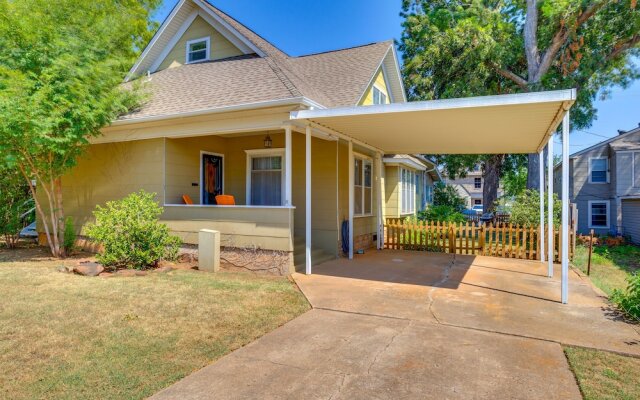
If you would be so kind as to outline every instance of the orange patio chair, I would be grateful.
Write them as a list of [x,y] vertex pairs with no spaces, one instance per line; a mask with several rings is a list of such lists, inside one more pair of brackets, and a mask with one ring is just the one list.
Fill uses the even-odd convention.
[[215,197],[217,205],[235,205],[235,199],[233,195],[217,195]]
[[194,203],[192,199],[191,199],[189,195],[185,194],[182,197],[183,200],[186,205],[193,205]]

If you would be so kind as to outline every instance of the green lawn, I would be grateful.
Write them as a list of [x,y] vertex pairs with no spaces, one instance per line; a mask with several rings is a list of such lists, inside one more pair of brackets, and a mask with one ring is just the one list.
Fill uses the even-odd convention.
[[148,396],[305,312],[310,307],[301,293],[287,279],[228,273],[212,274],[187,270],[177,270],[167,273],[153,273],[144,277],[90,278],[56,272],[62,262],[48,259],[42,249],[12,251],[0,250],[0,398],[23,399],[100,399],[117,398],[136,399]]
[[[628,245],[614,247],[602,246],[594,246],[592,257],[591,272],[590,278],[593,283],[608,295],[611,295],[613,289],[625,289],[627,286],[626,278],[633,272],[640,269],[640,247]],[[587,270],[588,247],[582,246],[577,246],[573,264],[585,273]]]
[[640,399],[640,378],[637,373],[640,369],[640,358],[627,357],[611,353],[581,348],[565,347],[565,354],[576,377],[585,400],[631,400]]

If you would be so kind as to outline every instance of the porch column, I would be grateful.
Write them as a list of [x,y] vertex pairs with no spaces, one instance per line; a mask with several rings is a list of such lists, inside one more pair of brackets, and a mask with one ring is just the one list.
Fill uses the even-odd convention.
[[554,195],[554,141],[553,134],[547,144],[548,148],[548,180],[547,199],[548,203],[547,208],[547,221],[548,227],[547,238],[548,244],[547,248],[548,252],[548,277],[553,277],[554,271]]
[[349,140],[348,145],[348,167],[349,171],[348,176],[349,209],[348,214],[349,238],[349,253],[348,255],[349,259],[353,259],[354,233],[354,175],[354,165],[353,148],[353,144],[351,140]]
[[545,261],[545,239],[544,224],[545,220],[544,215],[544,191],[545,187],[544,164],[544,147],[539,153],[539,208],[540,216],[539,220],[540,240],[539,239],[540,247],[540,261],[543,262]]
[[569,145],[570,115],[568,109],[563,119],[562,140],[562,225],[562,255],[561,259],[562,265],[561,298],[563,304],[567,304],[568,300],[568,279],[569,247]]
[[377,248],[380,250],[384,247],[384,218],[383,211],[382,188],[382,153],[377,153],[376,163],[377,185],[377,199],[378,219],[377,242]]
[[285,196],[284,203],[287,207],[292,205],[292,136],[292,128],[290,125],[285,127],[285,161],[284,165],[285,171],[284,170],[285,178]]
[[306,164],[305,169],[306,174],[305,181],[306,202],[305,211],[306,216],[305,221],[305,230],[306,228],[305,236],[306,240],[305,251],[305,271],[307,275],[312,274],[311,245],[311,168],[311,126],[306,126],[306,151],[305,160]]

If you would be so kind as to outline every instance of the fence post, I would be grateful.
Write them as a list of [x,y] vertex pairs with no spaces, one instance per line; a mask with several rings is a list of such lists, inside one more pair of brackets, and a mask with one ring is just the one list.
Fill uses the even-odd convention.
[[480,255],[484,256],[485,254],[485,226],[484,224],[480,226],[479,231],[479,239]]
[[455,244],[454,227],[453,229],[454,224],[451,224],[449,227],[449,253],[455,253]]
[[587,274],[589,277],[590,273],[591,265],[592,251],[593,245],[594,231],[592,228],[590,231],[589,250],[588,257]]

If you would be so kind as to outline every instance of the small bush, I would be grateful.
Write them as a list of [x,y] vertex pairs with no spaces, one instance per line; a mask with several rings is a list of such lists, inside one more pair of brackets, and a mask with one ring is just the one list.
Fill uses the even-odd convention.
[[181,242],[178,237],[170,235],[169,229],[166,225],[159,222],[162,209],[155,200],[155,194],[142,191],[132,194],[118,201],[107,202],[105,207],[97,206],[94,212],[95,222],[88,227],[87,234],[102,245],[104,250],[97,258],[103,265],[136,269],[142,269],[152,266],[156,266],[161,259],[176,259]]
[[465,208],[466,204],[464,199],[460,196],[453,186],[447,185],[442,182],[438,182],[434,184],[433,197],[433,206],[445,206],[449,207],[455,211],[461,211]]
[[74,223],[72,217],[68,217],[65,219],[64,230],[64,243],[63,245],[66,253],[69,254],[73,251],[75,247],[76,235]]
[[[540,223],[539,192],[535,190],[526,190],[515,198],[511,204],[507,203],[506,199],[502,199],[500,207],[510,214],[510,222],[516,225],[525,226],[538,226]],[[556,194],[554,194],[553,214],[554,225],[560,225],[561,211],[561,203]],[[547,206],[548,203],[546,193],[544,197],[544,203],[545,222],[546,224]]]
[[458,223],[463,223],[467,221],[466,217],[451,206],[443,205],[437,206],[430,206],[425,210],[418,213],[418,220],[429,221],[451,222]]
[[618,305],[624,312],[637,319],[640,320],[640,274],[636,273],[627,278],[628,286],[625,291],[623,291],[615,288],[611,297],[612,301]]

